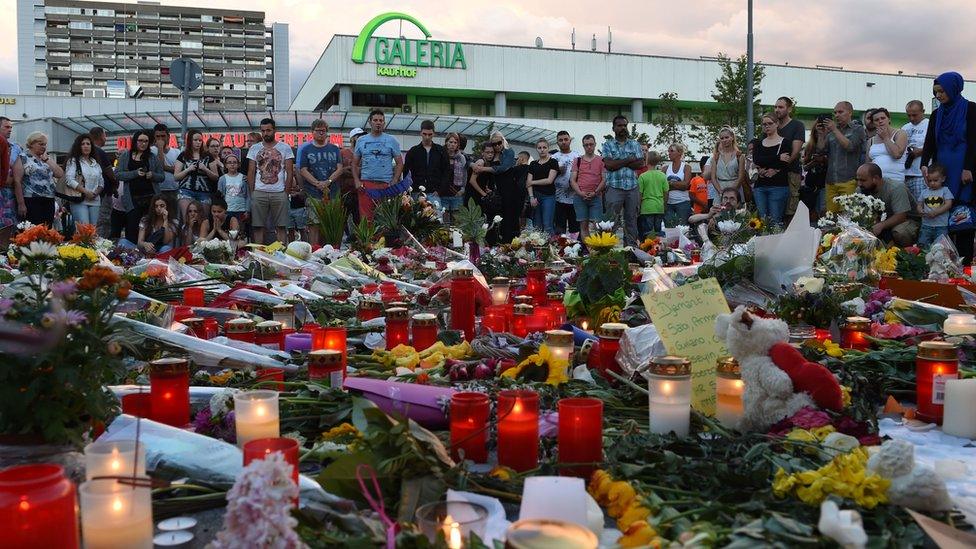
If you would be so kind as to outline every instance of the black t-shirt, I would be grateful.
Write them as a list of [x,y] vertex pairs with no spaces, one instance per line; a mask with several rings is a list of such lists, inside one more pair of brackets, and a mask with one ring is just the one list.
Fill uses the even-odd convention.
[[[778,130],[778,134],[784,139],[783,146],[785,152],[792,153],[793,141],[805,142],[805,126],[798,120],[794,119]],[[790,165],[790,171],[796,173],[801,173],[801,161],[800,159],[802,155],[798,155],[796,161]]]
[[769,168],[781,170],[772,177],[767,177],[760,175],[757,179],[755,187],[780,187],[788,185],[788,165],[779,158],[780,154],[789,152],[787,146],[788,141],[784,138],[780,144],[775,146],[767,147],[763,145],[763,139],[756,138],[753,142],[753,161],[756,167],[769,169]]
[[[150,196],[154,194],[154,190],[151,179],[137,177],[128,183],[130,195],[134,198]],[[143,152],[140,159],[137,159],[130,153],[127,169],[130,171],[136,171],[141,169],[148,173],[150,170],[148,160],[150,152]]]
[[[550,156],[549,160],[544,163],[534,160],[530,163],[528,168],[529,176],[534,180],[546,179],[550,175],[550,170],[554,170],[558,172],[558,162]],[[555,183],[545,185],[533,185],[532,188],[533,193],[545,196],[551,196],[555,195]]]
[[197,165],[198,169],[194,172],[187,174],[179,183],[179,188],[191,191],[208,193],[212,192],[211,185],[208,176],[202,169],[203,166],[209,165],[209,156],[202,156],[198,159],[194,159],[185,153],[181,153],[177,158],[185,171],[190,165]]

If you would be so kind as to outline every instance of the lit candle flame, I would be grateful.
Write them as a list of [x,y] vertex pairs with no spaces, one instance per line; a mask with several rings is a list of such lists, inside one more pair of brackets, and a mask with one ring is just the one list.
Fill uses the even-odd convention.
[[584,320],[583,320],[580,325],[580,328],[585,331],[588,331],[589,327],[589,325],[588,321]]
[[666,395],[670,395],[672,393],[673,389],[671,382],[667,381],[664,381],[661,385],[661,390],[662,394]]
[[258,416],[263,416],[267,413],[263,405],[258,405],[255,410],[255,414]]
[[520,400],[516,400],[513,406],[512,411],[513,414],[521,414],[523,410],[523,408],[522,404]]
[[112,506],[113,511],[118,512],[120,512],[123,508],[123,504],[120,498],[116,497],[113,501]]
[[449,549],[462,549],[462,536],[459,523],[455,521],[450,515],[447,515],[444,520],[444,527]]
[[734,380],[733,385],[736,389],[740,389],[741,390],[744,386],[744,384],[742,380]]

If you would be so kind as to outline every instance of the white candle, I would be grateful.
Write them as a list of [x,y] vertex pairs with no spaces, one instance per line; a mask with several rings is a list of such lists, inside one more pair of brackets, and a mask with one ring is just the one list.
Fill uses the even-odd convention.
[[718,376],[716,385],[717,399],[716,417],[721,424],[727,427],[734,428],[743,415],[743,404],[742,399],[743,387],[743,383],[741,379],[734,379]]
[[545,342],[550,351],[551,356],[555,359],[566,361],[568,370],[572,368],[572,359],[574,348],[573,332],[558,330],[549,330],[545,332]]
[[491,299],[493,305],[504,305],[508,303],[510,292],[510,282],[508,278],[501,277],[497,277],[492,280],[491,289]]
[[945,398],[943,422],[943,431],[949,435],[972,439],[976,439],[976,379],[950,379],[945,382]]
[[234,394],[235,406],[235,416],[237,440],[237,445],[242,448],[249,441],[262,438],[279,438],[279,422],[278,391],[258,390]]
[[652,358],[647,374],[649,393],[649,432],[657,434],[666,434],[673,431],[677,436],[686,436],[689,434],[691,394],[690,363],[685,358],[668,356]]
[[[85,481],[79,488],[83,542],[86,549],[114,549],[124,547],[128,549],[151,549],[153,545],[153,531],[151,493],[150,486],[134,486],[111,479]],[[148,485],[148,479],[143,479]]]
[[445,519],[443,528],[449,549],[461,549],[463,546],[460,524],[453,519],[449,514]]
[[124,441],[94,442],[86,446],[84,450],[86,469],[86,480],[91,480],[96,477],[106,477],[133,476],[142,477],[146,476],[145,469],[145,448],[141,443],[136,452],[136,441],[127,440]]
[[181,530],[179,531],[167,531],[156,535],[153,539],[153,543],[155,547],[182,548],[189,547],[195,536],[189,531]]
[[191,517],[174,517],[162,521],[157,524],[158,529],[162,531],[167,531],[190,530],[196,527],[197,523],[197,520]]
[[944,323],[944,334],[951,336],[976,334],[976,317],[972,314],[950,314]]
[[463,244],[462,235],[461,231],[456,229],[451,229],[452,239],[452,245],[456,248],[460,248]]

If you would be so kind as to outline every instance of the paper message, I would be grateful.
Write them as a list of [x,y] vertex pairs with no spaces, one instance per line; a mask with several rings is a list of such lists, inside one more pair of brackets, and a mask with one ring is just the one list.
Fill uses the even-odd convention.
[[709,278],[666,291],[641,295],[642,300],[669,354],[690,359],[692,367],[692,405],[697,411],[714,416],[716,403],[716,375],[715,368],[717,359],[728,355],[724,343],[714,332],[715,319],[720,314],[730,313],[727,302],[716,279]]

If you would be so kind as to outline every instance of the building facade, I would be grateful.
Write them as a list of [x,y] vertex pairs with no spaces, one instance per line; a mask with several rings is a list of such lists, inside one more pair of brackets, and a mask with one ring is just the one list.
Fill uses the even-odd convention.
[[288,65],[288,25],[277,23],[266,25],[264,12],[213,9],[162,5],[157,2],[122,3],[73,0],[17,0],[19,93],[80,97],[117,98],[135,97],[179,99],[181,93],[170,83],[169,68],[174,58],[187,57],[199,63],[203,70],[203,85],[190,95],[206,110],[251,110],[285,108],[290,100]]

